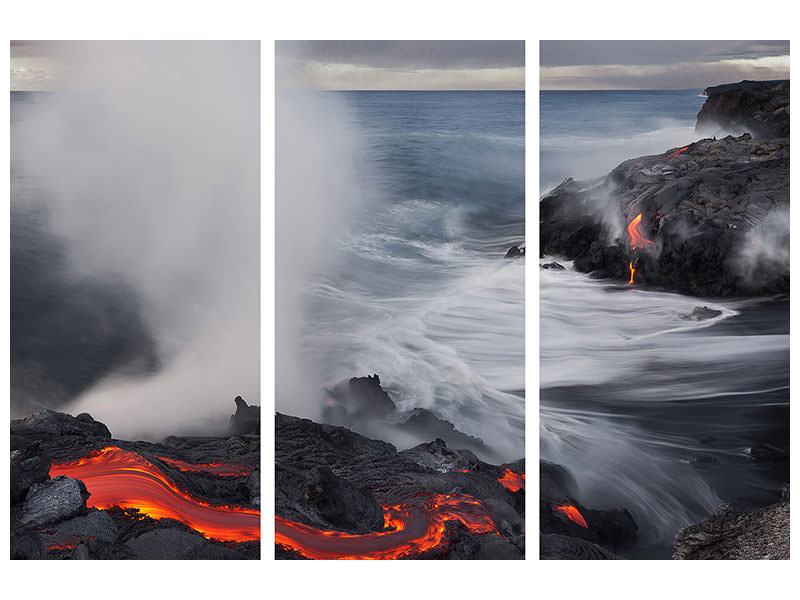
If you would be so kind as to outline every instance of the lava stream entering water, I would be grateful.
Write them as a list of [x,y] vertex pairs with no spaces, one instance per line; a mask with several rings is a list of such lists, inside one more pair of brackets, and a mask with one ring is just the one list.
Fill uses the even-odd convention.
[[237,506],[211,505],[180,489],[155,466],[136,453],[116,447],[107,447],[76,461],[65,463],[52,463],[49,476],[63,475],[83,481],[91,495],[87,504],[98,509],[106,509],[116,506],[123,508],[135,508],[154,519],[169,518],[179,520],[211,539],[242,542],[260,539],[260,511]]
[[637,248],[644,248],[647,244],[652,245],[656,244],[640,233],[639,228],[642,219],[642,215],[640,212],[627,226],[630,242],[631,251]]
[[525,474],[517,474],[507,468],[503,473],[502,477],[497,480],[510,491],[514,492],[525,489]]
[[445,522],[449,520],[459,520],[474,534],[491,533],[499,534],[487,508],[476,499],[469,496],[443,495],[438,494],[422,497],[416,502],[384,507],[385,531],[362,534],[350,534],[342,532],[321,530],[277,516],[275,522],[275,543],[290,548],[311,559],[332,559],[336,560],[357,559],[395,559],[419,554],[445,543]]

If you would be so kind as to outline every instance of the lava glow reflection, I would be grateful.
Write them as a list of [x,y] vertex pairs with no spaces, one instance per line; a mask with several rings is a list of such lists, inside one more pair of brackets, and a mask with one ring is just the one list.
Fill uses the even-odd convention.
[[169,518],[181,521],[211,539],[242,542],[260,539],[260,511],[236,506],[211,505],[181,490],[156,467],[138,454],[115,447],[107,447],[77,461],[65,463],[52,463],[49,476],[63,475],[83,481],[91,495],[86,504],[99,509],[106,509],[115,506],[138,509],[142,513],[156,519]]
[[469,496],[438,495],[420,496],[418,501],[384,507],[384,517],[385,527],[384,531],[361,534],[351,534],[335,531],[321,530],[277,516],[275,523],[275,540],[277,544],[290,548],[311,559],[393,559],[415,556],[423,552],[440,547],[447,543],[445,538],[446,520],[457,520],[464,524],[472,534],[492,533],[499,534],[487,508],[476,499]]
[[525,489],[525,475],[512,472],[510,469],[505,469],[502,476],[498,480],[504,487],[513,492]]

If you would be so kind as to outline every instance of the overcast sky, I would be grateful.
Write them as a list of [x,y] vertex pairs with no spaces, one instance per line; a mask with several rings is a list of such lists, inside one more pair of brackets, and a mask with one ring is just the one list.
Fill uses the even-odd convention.
[[665,41],[540,41],[540,87],[544,89],[696,89],[748,79],[761,80],[789,78],[789,41]]
[[338,90],[524,89],[524,42],[520,41],[278,41],[276,45],[276,84],[279,89],[294,88]]

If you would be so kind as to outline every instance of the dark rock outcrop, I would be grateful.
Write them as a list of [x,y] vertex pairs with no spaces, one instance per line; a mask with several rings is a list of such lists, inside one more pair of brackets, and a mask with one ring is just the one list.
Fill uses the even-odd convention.
[[710,87],[704,91],[708,97],[697,117],[696,130],[700,132],[711,132],[718,128],[726,130],[742,130],[750,132],[754,137],[771,138],[789,136],[789,108],[790,80],[758,81],[746,81]]
[[86,513],[87,509],[86,504],[89,494],[83,482],[63,476],[59,476],[41,483],[34,483],[29,489],[21,513],[20,520],[23,524],[31,526],[41,526],[46,525]]
[[235,397],[236,410],[235,414],[230,417],[230,430],[232,435],[260,434],[260,406],[249,406],[241,396]]
[[[789,290],[788,252],[789,150],[788,140],[755,140],[747,133],[739,138],[706,139],[662,155],[641,157],[624,162],[603,179],[580,183],[568,180],[543,197],[540,203],[541,252],[573,259],[575,269],[627,282],[631,264],[637,271],[634,281],[693,295],[710,296],[767,295]],[[641,213],[638,231],[650,242],[634,249],[626,227]]]
[[[575,269],[599,277],[628,281],[634,268],[634,282],[699,296],[753,296],[787,292],[789,287],[788,232],[789,174],[788,86],[786,82],[747,82],[709,89],[709,98],[700,114],[703,120],[724,116],[760,125],[752,127],[754,133],[716,139],[708,138],[655,155],[626,160],[605,177],[581,183],[568,179],[543,197],[540,203],[541,254],[573,258]],[[632,240],[631,227],[644,239]]]
[[365,435],[380,437],[387,427],[409,434],[420,440],[427,440],[440,438],[452,446],[490,454],[491,452],[480,438],[466,434],[455,428],[453,424],[424,408],[417,408],[407,411],[401,411],[386,391],[382,388],[378,374],[364,377],[354,377],[347,381],[340,382],[331,390],[326,390],[326,396],[322,408],[322,420],[328,423],[346,427]]
[[674,545],[675,551],[673,559],[698,559],[702,560],[719,559],[777,559],[786,560],[790,558],[790,540],[789,531],[790,513],[788,497],[779,502],[770,506],[749,512],[741,511],[728,504],[721,504],[714,513],[699,523],[680,530],[675,539]]
[[692,312],[683,316],[684,319],[692,321],[698,321],[705,320],[719,316],[723,313],[718,310],[708,308],[706,305],[702,307],[695,307]]
[[515,245],[510,247],[503,258],[525,258],[525,246],[522,247]]

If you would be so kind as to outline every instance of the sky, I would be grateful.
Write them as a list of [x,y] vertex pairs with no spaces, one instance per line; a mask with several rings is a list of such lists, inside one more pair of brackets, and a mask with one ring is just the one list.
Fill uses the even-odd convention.
[[617,89],[700,89],[725,83],[737,82],[745,79],[764,80],[789,78],[789,41],[666,41],[581,41],[540,41],[540,89],[547,90]]
[[363,41],[276,41],[276,88],[282,89],[361,90],[439,90],[524,89],[525,46],[523,41]]
[[46,42],[26,41],[12,41],[10,43],[10,83],[12,91],[26,90],[37,91],[53,89],[58,87],[66,72],[66,67],[56,55],[53,49]]

